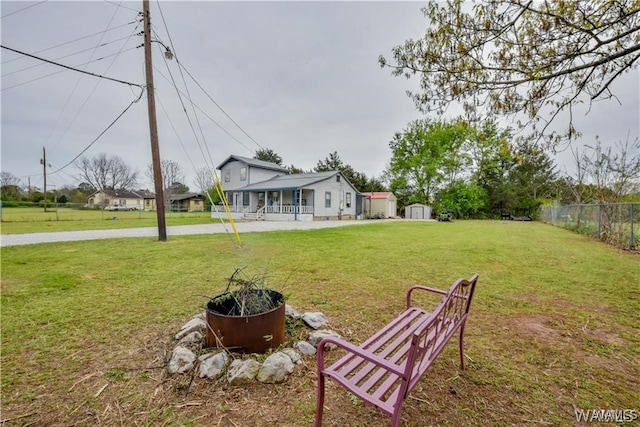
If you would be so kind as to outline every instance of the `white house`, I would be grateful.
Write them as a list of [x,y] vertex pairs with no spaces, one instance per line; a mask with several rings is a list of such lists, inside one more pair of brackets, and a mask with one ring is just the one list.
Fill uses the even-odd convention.
[[397,197],[391,192],[368,192],[363,194],[365,199],[364,204],[364,210],[365,208],[367,218],[392,218],[396,217],[397,207]]
[[[353,219],[360,217],[362,213],[362,202],[357,191],[340,171],[296,174],[288,174],[286,169],[276,164],[259,160],[232,155],[218,166],[224,191],[231,211],[236,219],[247,218],[262,220],[295,220],[299,221]],[[220,206],[212,210],[213,217],[226,215]]]

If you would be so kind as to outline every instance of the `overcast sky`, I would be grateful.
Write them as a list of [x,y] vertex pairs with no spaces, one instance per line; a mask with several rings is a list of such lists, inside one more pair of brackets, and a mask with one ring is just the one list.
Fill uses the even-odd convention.
[[[195,190],[194,171],[204,166],[216,166],[231,154],[252,157],[258,148],[270,148],[282,157],[285,164],[309,170],[335,150],[343,161],[369,177],[381,174],[391,157],[388,142],[412,120],[422,117],[404,91],[417,87],[419,81],[392,77],[388,69],[378,67],[378,55],[390,56],[391,49],[408,38],[419,38],[427,27],[418,2],[163,2],[150,4],[155,38],[173,49],[184,68],[207,93],[203,92],[184,71],[181,75],[175,60],[164,62],[158,42],[153,45],[157,111],[161,158],[178,161],[187,175],[186,184]],[[78,171],[72,164],[57,172],[89,146],[141,92],[139,88],[66,70],[2,49],[2,134],[1,169],[42,188],[42,150],[46,146],[49,186],[77,185]],[[143,1],[27,2],[0,2],[2,45],[101,75],[141,85],[145,82],[142,42],[142,23],[137,22]],[[598,134],[606,145],[638,137],[640,124],[640,78],[637,70],[612,86],[619,100],[595,104],[588,116],[577,114],[576,125],[584,135],[581,143],[593,144]],[[101,153],[118,156],[140,171],[140,188],[153,188],[145,173],[151,161],[146,95],[134,105],[83,154],[89,158]],[[568,151],[557,156],[560,170],[572,167]],[[182,93],[188,119],[170,80],[172,75]],[[213,99],[240,127],[235,126],[209,97]],[[195,115],[188,95],[197,107]]]

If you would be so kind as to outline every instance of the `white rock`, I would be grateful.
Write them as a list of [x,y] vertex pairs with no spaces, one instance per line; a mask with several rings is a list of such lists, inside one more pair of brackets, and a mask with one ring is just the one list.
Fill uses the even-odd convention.
[[229,359],[228,355],[224,352],[219,352],[217,353],[211,353],[203,355],[199,357],[200,365],[199,372],[201,373],[198,375],[202,378],[206,377],[212,379],[218,378],[222,375],[227,364]]
[[206,322],[203,318],[194,317],[182,326],[181,330],[176,334],[175,339],[179,340],[190,333],[194,331],[200,331],[202,332],[206,330]]
[[[308,340],[313,346],[317,347],[319,343],[323,338],[328,337],[335,337],[342,338],[339,334],[331,330],[317,330],[315,331],[311,331],[308,336]],[[333,344],[328,344],[326,348],[332,349],[337,347]]]
[[300,313],[292,306],[288,304],[286,304],[285,309],[285,315],[290,317],[294,319],[300,319],[301,317]]
[[281,352],[277,352],[269,356],[264,362],[258,373],[257,378],[260,382],[267,383],[280,383],[286,378],[288,374],[292,373],[294,369],[294,365],[289,356]]
[[291,360],[294,364],[298,364],[302,363],[302,360],[299,353],[295,350],[292,348],[283,348],[282,353],[286,354]]
[[307,356],[312,356],[316,354],[316,347],[309,343],[305,341],[301,341],[294,344],[294,348],[298,350],[302,355]]
[[317,330],[325,327],[329,324],[328,319],[323,313],[319,312],[307,312],[302,315],[302,320],[308,325],[312,328]]
[[190,344],[197,344],[203,341],[203,334],[198,331],[194,331],[180,339],[179,344],[189,345]]
[[227,381],[231,384],[238,384],[245,383],[254,379],[258,373],[261,367],[260,363],[252,359],[246,360],[234,360],[231,364],[227,372]]
[[187,372],[193,368],[196,359],[196,355],[190,350],[182,346],[178,346],[173,349],[172,357],[169,363],[168,369],[169,373],[183,373]]

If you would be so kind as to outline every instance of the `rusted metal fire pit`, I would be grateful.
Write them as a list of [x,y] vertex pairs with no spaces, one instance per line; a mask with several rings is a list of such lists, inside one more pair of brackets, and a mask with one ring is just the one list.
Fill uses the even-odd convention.
[[206,316],[207,328],[205,341],[207,347],[219,347],[223,346],[231,351],[245,353],[261,353],[271,348],[276,348],[285,342],[285,303],[283,295],[276,291],[259,289],[255,291],[263,298],[270,298],[273,308],[263,313],[243,316],[235,314],[237,310],[235,298],[224,298],[228,292],[213,298],[207,304]]

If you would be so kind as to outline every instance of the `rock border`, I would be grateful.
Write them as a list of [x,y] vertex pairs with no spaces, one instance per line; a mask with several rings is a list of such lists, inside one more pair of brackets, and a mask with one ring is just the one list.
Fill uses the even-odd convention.
[[231,353],[224,349],[207,348],[208,352],[198,355],[204,349],[206,330],[207,326],[204,313],[197,314],[184,324],[174,337],[177,342],[166,368],[169,375],[187,374],[197,368],[199,377],[216,380],[224,376],[225,380],[230,384],[241,384],[256,380],[263,383],[272,384],[284,382],[297,366],[303,363],[303,358],[315,356],[318,343],[326,336],[341,336],[329,328],[329,319],[322,312],[307,312],[300,314],[292,305],[286,304],[285,315],[288,320],[294,321],[301,320],[309,329],[306,340],[297,341],[289,346],[281,346],[261,362],[256,359],[254,355],[243,355]]

